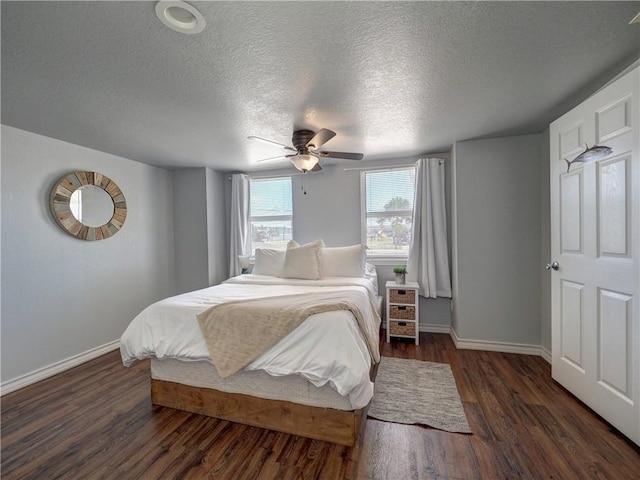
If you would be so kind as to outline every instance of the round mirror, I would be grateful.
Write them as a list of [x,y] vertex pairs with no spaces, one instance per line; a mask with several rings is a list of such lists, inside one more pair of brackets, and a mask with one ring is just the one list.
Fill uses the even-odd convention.
[[96,172],[79,171],[70,174],[60,179],[52,190],[50,201],[52,212],[57,222],[65,231],[78,238],[85,240],[98,240],[110,237],[118,231],[124,223],[127,212],[126,202],[123,194],[115,182],[106,176]]
[[81,223],[90,227],[99,227],[108,223],[113,215],[115,206],[111,197],[106,191],[101,188],[94,185],[86,185],[79,188],[73,192],[70,198],[70,208],[75,218]]

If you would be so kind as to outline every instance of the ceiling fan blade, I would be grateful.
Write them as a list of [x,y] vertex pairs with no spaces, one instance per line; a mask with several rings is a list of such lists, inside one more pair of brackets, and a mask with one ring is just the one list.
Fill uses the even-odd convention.
[[316,149],[334,137],[336,133],[330,130],[322,128],[307,142],[306,146],[310,149]]
[[337,158],[351,160],[362,160],[364,156],[362,153],[337,152],[328,151],[322,151],[318,152],[313,152],[322,157]]
[[256,163],[281,159],[285,159],[291,157],[296,156],[296,154],[293,154],[289,155],[281,155],[273,157],[256,160]]
[[291,151],[296,151],[296,149],[290,146],[286,145],[270,140],[255,136],[249,136],[246,138],[253,140],[257,140],[266,143],[277,145]]
[[317,172],[322,170],[322,168],[319,163],[315,163],[317,164],[309,171],[313,172]]

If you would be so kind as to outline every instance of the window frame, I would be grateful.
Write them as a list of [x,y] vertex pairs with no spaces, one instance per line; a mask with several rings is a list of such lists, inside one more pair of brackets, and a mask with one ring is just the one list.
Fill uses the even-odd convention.
[[[383,253],[376,253],[368,247],[368,228],[367,219],[376,214],[386,214],[386,211],[377,211],[367,212],[367,201],[366,176],[370,173],[381,173],[395,171],[410,170],[414,170],[414,180],[417,173],[417,169],[415,165],[401,165],[403,166],[386,167],[363,169],[360,172],[361,216],[361,243],[367,247],[367,257],[374,263],[380,265],[396,265],[400,259],[406,261],[408,258],[408,249],[398,251],[399,253],[391,253],[393,250]],[[395,214],[400,213],[401,216],[411,216],[411,233],[413,236],[413,206],[411,209],[394,211]],[[414,182],[413,195],[415,199],[415,184]]]

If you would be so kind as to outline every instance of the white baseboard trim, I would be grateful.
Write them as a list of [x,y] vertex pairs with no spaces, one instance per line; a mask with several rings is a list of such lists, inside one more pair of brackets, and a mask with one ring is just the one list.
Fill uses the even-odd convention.
[[540,346],[540,354],[551,366],[552,362],[552,354],[548,349],[543,346]]
[[460,339],[453,328],[450,328],[450,335],[457,349],[465,349],[491,351],[506,353],[511,353],[529,355],[542,356],[544,359],[543,347],[535,345],[512,343],[478,340]]
[[7,394],[70,369],[104,354],[119,348],[119,340],[114,341],[106,344],[89,350],[20,376],[0,384],[0,396]]
[[451,330],[449,326],[445,325],[441,325],[419,324],[419,332],[434,333],[440,333],[449,334]]
[[[70,369],[119,348],[119,339],[89,350],[52,364],[7,381],[0,384],[0,396],[7,394]],[[440,325],[419,324],[419,331],[429,333],[449,333],[457,349],[464,349],[481,350],[541,356],[551,365],[552,354],[545,347],[525,344],[515,344],[500,342],[460,339],[452,327]]]

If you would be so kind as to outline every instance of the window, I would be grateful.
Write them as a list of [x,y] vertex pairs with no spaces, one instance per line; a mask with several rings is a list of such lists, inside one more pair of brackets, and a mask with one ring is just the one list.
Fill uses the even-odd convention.
[[363,188],[363,219],[363,241],[368,248],[367,256],[395,256],[406,257],[411,239],[412,227],[412,218],[415,184],[415,166],[403,168],[363,171],[361,180]]
[[255,248],[270,248],[285,249],[288,241],[292,238],[292,190],[290,177],[277,177],[279,178],[250,179],[250,218],[251,240],[251,255],[255,253]]

